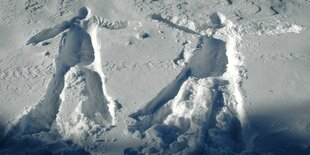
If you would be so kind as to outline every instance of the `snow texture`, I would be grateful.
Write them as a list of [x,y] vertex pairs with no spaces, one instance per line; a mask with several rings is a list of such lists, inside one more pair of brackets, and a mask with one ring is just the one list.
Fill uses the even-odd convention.
[[271,1],[243,0],[186,1],[146,0],[120,1],[29,0],[19,2],[12,0],[4,0],[1,7],[0,34],[0,66],[1,91],[0,108],[0,154],[124,154],[129,155],[152,154],[209,154],[213,155],[236,154],[248,155],[255,154],[310,154],[309,90],[307,78],[310,74],[306,71],[310,64],[309,45],[303,41],[310,37],[309,30],[310,3],[306,0],[275,0]]

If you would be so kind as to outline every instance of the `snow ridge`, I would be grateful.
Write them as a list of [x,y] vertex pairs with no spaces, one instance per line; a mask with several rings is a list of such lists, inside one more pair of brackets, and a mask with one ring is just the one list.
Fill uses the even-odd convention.
[[232,86],[231,90],[232,89],[234,93],[235,98],[237,102],[237,111],[241,120],[242,123],[247,123],[245,113],[243,109],[244,100],[243,99],[246,95],[244,90],[242,88],[242,80],[247,77],[246,76],[246,68],[244,60],[244,58],[240,52],[238,50],[241,45],[242,42],[240,33],[238,33],[237,28],[237,26],[235,25],[230,21],[225,18],[222,14],[218,13],[219,17],[220,17],[222,22],[227,26],[216,31],[214,35],[214,37],[225,41],[226,42],[226,46],[227,52],[226,52],[228,59],[227,70],[225,74],[223,76],[229,81]]
[[98,35],[98,27],[93,27],[89,32],[92,38],[92,42],[94,46],[95,54],[95,59],[93,64],[94,68],[94,70],[98,73],[101,78],[102,84],[103,93],[105,96],[109,104],[108,103],[109,109],[109,113],[111,114],[112,118],[112,124],[115,124],[115,113],[117,109],[116,105],[117,105],[116,101],[113,100],[107,93],[107,91],[105,85],[106,78],[103,72],[102,64],[101,59],[100,49],[100,45],[98,42],[97,33]]
[[267,25],[263,23],[259,22],[251,22],[240,27],[238,31],[243,35],[241,36],[250,35],[279,35],[287,33],[299,33],[303,30],[308,29],[306,27],[292,23],[285,23],[278,19],[276,19],[269,22],[271,23]]

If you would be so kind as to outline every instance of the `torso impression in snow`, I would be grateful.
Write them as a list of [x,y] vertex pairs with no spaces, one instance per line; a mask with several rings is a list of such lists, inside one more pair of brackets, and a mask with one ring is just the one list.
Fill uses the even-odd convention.
[[87,65],[93,62],[94,60],[94,49],[93,49],[90,35],[83,29],[79,26],[75,24],[71,24],[71,25],[68,32],[64,33],[62,37],[59,49],[59,58],[63,60],[64,63],[69,66],[73,66],[77,64],[83,65]]

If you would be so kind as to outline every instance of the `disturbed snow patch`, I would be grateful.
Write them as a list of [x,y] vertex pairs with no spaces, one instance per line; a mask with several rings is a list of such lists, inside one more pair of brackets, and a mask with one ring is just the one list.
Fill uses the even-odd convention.
[[[106,98],[103,94],[102,85],[101,79],[98,73],[91,70],[85,68],[81,69],[73,68],[68,73],[66,76],[66,84],[61,96],[62,103],[59,110],[56,120],[58,131],[63,137],[65,139],[73,140],[77,143],[82,143],[89,139],[95,139],[91,137],[97,134],[102,134],[103,131],[108,129],[108,124],[111,124],[112,118],[108,110],[108,102]],[[85,143],[89,145],[89,142]]]
[[210,77],[204,78],[189,77],[186,81],[184,81],[176,96],[161,107],[155,112],[149,115],[143,116],[132,129],[137,130],[136,132],[142,131],[142,135],[147,142],[146,146],[134,150],[132,149],[126,149],[127,153],[142,152],[146,154],[154,152],[172,154],[176,153],[187,154],[199,154],[207,152],[213,154],[239,152],[243,149],[243,143],[241,133],[241,125],[235,113],[232,111],[233,107],[228,104],[229,100],[230,92],[225,88],[228,83],[227,81],[217,78]]
[[117,107],[116,102],[111,99],[106,93],[104,82],[105,82],[105,77],[102,71],[101,65],[100,46],[97,42],[97,28],[118,29],[126,27],[128,23],[117,21],[110,21],[100,17],[92,16],[91,18],[79,21],[87,16],[87,8],[84,7],[80,9],[79,16],[74,17],[68,21],[65,21],[51,28],[44,29],[29,39],[26,44],[36,44],[45,40],[53,38],[63,32],[59,47],[59,54],[55,61],[55,71],[49,83],[46,91],[39,103],[27,109],[11,121],[6,129],[4,145],[9,145],[10,141],[14,141],[15,145],[22,143],[25,137],[32,141],[41,140],[35,137],[39,133],[52,138],[59,139],[63,139],[67,141],[72,141],[76,144],[82,145],[88,150],[95,145],[92,143],[97,139],[95,137],[102,134],[105,130],[109,130],[114,122],[115,112]]
[[303,26],[291,23],[285,23],[279,19],[273,19],[272,21],[268,22],[270,24],[266,25],[265,23],[261,22],[251,22],[247,24],[246,24],[239,29],[240,33],[244,36],[245,35],[278,35],[288,33],[299,33],[303,30],[306,29],[308,29]]
[[245,115],[243,109],[243,99],[244,95],[241,85],[246,72],[243,61],[242,55],[238,51],[241,40],[239,33],[237,33],[235,25],[218,12],[212,15],[212,24],[222,25],[215,27],[214,34],[209,37],[201,36],[196,49],[191,57],[185,67],[174,81],[167,86],[152,100],[142,109],[137,112],[129,115],[138,121],[135,124],[129,127],[129,131],[142,138],[146,141],[146,144],[137,148],[129,148],[124,151],[129,154],[134,153],[163,153],[172,154],[176,153],[183,154],[196,154],[209,153],[213,154],[234,153],[239,153],[247,148],[243,139],[243,132],[242,128],[246,125]]

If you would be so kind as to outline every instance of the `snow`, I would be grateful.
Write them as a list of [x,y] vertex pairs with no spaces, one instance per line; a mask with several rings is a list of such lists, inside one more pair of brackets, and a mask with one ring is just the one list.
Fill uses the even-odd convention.
[[310,154],[310,137],[309,78],[310,55],[308,46],[310,3],[306,0],[267,1],[251,0],[228,0],[198,1],[144,0],[125,1],[45,0],[2,0],[0,8],[0,67],[0,154],[234,154]]

